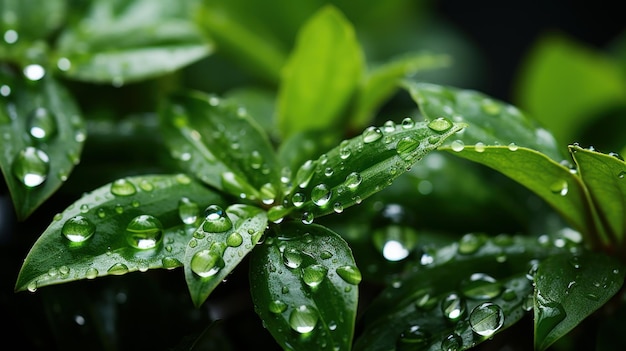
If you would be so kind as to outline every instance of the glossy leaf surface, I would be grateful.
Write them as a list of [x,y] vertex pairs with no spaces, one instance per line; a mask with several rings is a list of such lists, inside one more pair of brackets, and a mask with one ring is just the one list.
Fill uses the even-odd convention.
[[[223,204],[223,199],[186,175],[173,175],[149,175],[124,178],[103,186],[83,196],[61,213],[55,216],[52,222],[33,246],[27,256],[17,279],[15,290],[34,290],[43,286],[109,275],[117,275],[157,268],[172,269],[183,265],[187,245],[192,236],[200,209],[209,204]],[[180,200],[187,205],[181,213]]]
[[266,327],[283,349],[288,350],[319,349],[334,349],[349,350],[351,346],[358,299],[358,286],[361,276],[348,245],[340,236],[326,228],[318,225],[302,225],[290,223],[280,226],[274,235],[268,236],[262,245],[253,251],[250,269],[251,290],[256,312],[261,318]]

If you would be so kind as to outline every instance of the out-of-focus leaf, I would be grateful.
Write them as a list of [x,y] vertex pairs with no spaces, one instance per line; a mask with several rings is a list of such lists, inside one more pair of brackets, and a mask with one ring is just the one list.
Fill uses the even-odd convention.
[[624,237],[626,233],[626,163],[617,157],[589,150],[584,149],[578,146],[570,146],[570,150],[576,163],[581,178],[589,192],[591,199],[598,210],[598,214],[602,222],[610,236],[612,244],[621,247],[624,245]]
[[570,331],[592,313],[604,305],[621,287],[625,278],[626,268],[616,258],[599,253],[589,252],[583,252],[574,254],[568,253],[553,256],[539,263],[534,279],[535,283],[534,300],[534,318],[535,348],[541,351],[546,350],[550,345]]
[[449,140],[446,145],[456,141],[465,145],[492,146],[504,145],[521,146],[536,150],[559,162],[564,159],[563,152],[557,145],[556,141],[550,132],[543,128],[534,120],[513,106],[491,98],[477,91],[460,89],[431,84],[406,81],[404,85],[419,106],[421,112],[430,120],[440,117],[445,117],[457,122],[467,123],[468,127],[453,140]]
[[65,19],[67,7],[67,0],[51,0],[47,1],[29,0],[3,0],[0,4],[0,33],[3,33],[5,40],[0,41],[0,46],[13,45],[24,40],[30,41],[38,39],[46,39],[47,36],[61,25]]
[[173,72],[212,53],[212,44],[200,34],[198,29],[190,19],[195,7],[195,1],[187,0],[173,2],[165,0],[140,0],[129,2],[116,0],[114,1],[94,1],[87,16],[75,25],[70,26],[61,34],[58,44],[58,67],[65,76],[78,80],[97,83],[108,83],[117,85],[146,79]]
[[354,114],[351,118],[351,128],[360,129],[366,127],[372,120],[379,107],[400,88],[400,80],[424,70],[430,70],[445,67],[450,64],[450,60],[448,56],[444,55],[438,55],[427,53],[413,53],[403,55],[390,61],[370,69],[366,75],[358,90],[354,107]]
[[26,218],[53,194],[67,179],[74,167],[79,161],[86,135],[86,131],[83,119],[78,107],[73,99],[64,88],[50,76],[45,76],[38,82],[27,82],[0,71],[4,92],[0,97],[0,135],[4,135],[0,141],[0,166],[11,195],[18,218],[22,220]]
[[64,283],[84,279],[93,279],[100,276],[117,275],[157,268],[172,269],[181,266],[185,256],[185,251],[201,215],[199,210],[208,204],[223,204],[221,197],[184,174],[172,175],[152,175],[122,178],[86,194],[61,213],[55,216],[52,222],[33,246],[25,260],[17,280],[15,290],[33,290],[47,285]]
[[198,307],[206,300],[214,289],[225,279],[255,246],[264,233],[267,225],[267,217],[264,211],[256,207],[244,205],[232,205],[224,211],[221,207],[208,206],[206,217],[193,234],[193,237],[187,246],[184,262],[186,280],[194,305]]
[[274,138],[278,137],[274,122],[276,94],[272,91],[258,88],[248,88],[244,87],[227,92],[223,97],[230,100],[234,103],[245,108],[250,116],[261,126],[268,136]]
[[292,223],[280,224],[275,236],[269,236],[262,245],[253,251],[250,269],[251,292],[256,311],[275,340],[286,350],[325,349],[349,350],[351,347],[358,300],[358,285],[361,280],[361,274],[356,266],[350,249],[345,241],[337,234],[324,227],[317,225],[300,225]]
[[261,128],[248,114],[245,109],[226,100],[198,92],[174,95],[161,109],[162,132],[173,156],[181,162],[181,166],[208,184],[238,197],[253,200],[273,201],[278,195],[280,184],[274,151],[267,136]]
[[277,104],[277,124],[284,139],[300,131],[320,130],[324,131],[341,124],[342,117],[349,105],[363,74],[364,58],[352,26],[339,10],[332,6],[324,6],[300,29],[295,47],[282,72]]
[[519,74],[515,99],[521,107],[537,119],[547,128],[552,131],[560,144],[564,145],[575,142],[585,127],[591,123],[591,118],[600,116],[602,111],[617,105],[624,105],[626,93],[626,81],[618,63],[603,54],[563,36],[549,35],[540,39],[530,51]]

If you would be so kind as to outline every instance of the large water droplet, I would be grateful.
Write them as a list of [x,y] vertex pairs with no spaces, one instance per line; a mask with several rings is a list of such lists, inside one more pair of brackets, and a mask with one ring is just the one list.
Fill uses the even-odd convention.
[[414,127],[415,123],[412,119],[407,117],[408,118],[404,118],[401,123],[403,129],[410,129]]
[[13,175],[27,187],[32,188],[39,186],[45,181],[48,175],[50,166],[48,154],[34,147],[29,146],[20,151],[14,160],[12,166]]
[[431,335],[428,331],[424,330],[422,327],[415,325],[416,326],[411,326],[403,331],[399,336],[396,343],[396,350],[401,351],[416,350],[420,350],[425,347],[430,343]]
[[305,195],[301,193],[297,193],[293,194],[291,199],[294,206],[299,208],[300,207],[304,204],[305,200]]
[[30,112],[28,116],[28,131],[31,137],[36,140],[42,141],[46,141],[48,140],[57,133],[57,124],[56,120],[54,116],[47,108],[39,107]]
[[315,264],[310,266],[305,267],[302,271],[302,278],[305,284],[314,289],[320,285],[325,278],[328,270],[325,266],[319,264]]
[[383,135],[380,129],[376,127],[368,127],[362,134],[364,144],[365,143],[371,143],[380,139]]
[[470,279],[462,283],[461,290],[464,296],[471,299],[493,299],[500,295],[503,289],[502,284],[492,277],[483,273],[475,273],[471,275]]
[[206,220],[203,224],[203,231],[208,232],[215,233],[229,231],[232,227],[232,223],[230,219],[225,212],[220,206],[216,205],[209,205],[205,211]]
[[464,150],[464,145],[463,141],[459,140],[455,140],[450,145],[452,150],[456,152],[459,152]]
[[192,256],[190,267],[193,273],[203,278],[211,277],[217,274],[225,265],[223,258],[221,253],[216,250],[205,249],[197,252]]
[[557,302],[549,300],[538,294],[536,302],[537,302],[536,307],[538,308],[538,312],[537,325],[536,329],[544,332],[542,333],[548,333],[554,329],[566,316],[566,312],[561,304]]
[[301,264],[303,260],[302,253],[298,250],[294,248],[288,248],[283,251],[283,262],[286,266],[290,268],[295,268],[293,269],[300,267]]
[[130,181],[126,179],[122,178],[115,181],[111,185],[110,191],[113,195],[120,196],[128,196],[132,195],[136,193],[136,188],[134,184]]
[[149,215],[140,215],[131,220],[126,229],[126,241],[133,247],[139,249],[150,249],[154,248],[162,241],[163,231],[163,227],[160,221],[156,217]]
[[67,220],[64,224],[61,231],[66,238],[72,242],[80,243],[85,241],[92,237],[96,229],[95,225],[84,216],[78,215]]
[[243,242],[243,238],[242,235],[237,232],[232,232],[228,237],[226,241],[227,245],[231,247],[236,247],[240,246]]
[[287,308],[288,307],[286,303],[280,300],[274,300],[269,303],[268,309],[271,313],[278,314],[283,313]]
[[328,186],[324,184],[319,184],[312,189],[311,194],[311,199],[316,205],[321,207],[326,205],[329,201],[332,195],[332,191],[328,188]]
[[314,309],[310,307],[305,305],[301,305],[292,311],[289,317],[289,323],[292,329],[301,334],[312,332],[315,327],[318,321],[319,317],[318,313]]
[[566,180],[559,180],[555,182],[550,186],[550,191],[555,194],[562,196],[563,196],[567,195],[568,191],[568,184]]
[[486,337],[490,337],[501,328],[504,322],[504,314],[501,308],[497,305],[490,302],[485,302],[475,307],[471,312],[469,318],[470,325],[473,331],[477,334]]
[[445,132],[452,128],[453,124],[451,121],[444,117],[440,117],[430,121],[427,126],[432,130],[436,132],[441,133]]
[[443,299],[441,306],[442,311],[445,317],[453,321],[459,320],[464,314],[466,310],[466,304],[462,297],[455,293],[451,293]]
[[182,197],[178,203],[178,208],[179,216],[181,220],[184,224],[194,224],[198,218],[199,210],[199,205],[186,197]]
[[352,172],[346,177],[345,184],[349,189],[353,190],[355,189],[361,184],[362,180],[362,176],[357,172]]
[[357,285],[361,282],[362,278],[361,273],[357,267],[350,265],[345,265],[336,268],[337,273],[342,279],[348,283],[353,285]]

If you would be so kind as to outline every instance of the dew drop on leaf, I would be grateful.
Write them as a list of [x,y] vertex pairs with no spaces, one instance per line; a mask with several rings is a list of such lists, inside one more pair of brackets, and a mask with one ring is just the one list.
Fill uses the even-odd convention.
[[111,184],[110,190],[113,195],[120,196],[128,196],[136,194],[136,188],[134,184],[130,181],[126,179],[122,178],[115,181]]
[[183,264],[177,259],[173,257],[165,256],[167,257],[163,257],[161,261],[164,269],[172,269],[183,266]]
[[178,209],[179,217],[184,224],[191,224],[195,223],[198,217],[199,211],[199,205],[186,197],[182,197],[178,203]]
[[451,293],[442,300],[441,307],[442,311],[445,317],[453,321],[459,320],[464,314],[466,310],[466,304],[462,297],[455,293]]
[[365,143],[371,143],[378,140],[382,137],[382,133],[380,129],[376,127],[368,127],[362,134],[364,144]]
[[481,153],[485,151],[486,145],[482,142],[477,142],[474,147],[476,152]]
[[303,260],[302,253],[298,250],[294,248],[289,248],[284,250],[283,255],[283,261],[284,265],[288,267],[293,269],[297,268],[301,265]]
[[390,133],[395,131],[395,124],[393,121],[389,120],[385,122],[383,126],[383,131],[387,133]]
[[555,194],[562,196],[563,196],[567,195],[568,191],[568,184],[566,180],[558,180],[550,186],[550,191]]
[[256,170],[260,169],[263,164],[263,158],[259,151],[255,150],[254,149],[251,153],[250,158],[250,165],[252,169],[256,169]]
[[281,300],[274,300],[269,302],[268,309],[271,313],[278,314],[283,313],[287,308],[288,307],[286,303]]
[[353,285],[357,285],[361,282],[362,278],[361,273],[357,267],[350,265],[345,265],[336,268],[337,273],[342,279],[348,283]]
[[129,272],[129,269],[125,264],[121,263],[117,263],[113,265],[107,270],[108,275],[109,274],[114,275],[121,275],[125,274]]
[[307,225],[313,223],[314,218],[314,214],[310,212],[307,211],[303,213],[302,216],[301,220],[303,224]]
[[294,206],[299,208],[300,207],[304,204],[305,200],[305,195],[301,193],[297,193],[293,194],[291,199]]
[[27,123],[28,132],[33,139],[40,141],[47,141],[57,133],[57,123],[55,118],[53,114],[47,109],[42,107],[38,107],[29,113]]
[[126,229],[126,240],[133,248],[145,250],[154,248],[161,243],[163,234],[163,228],[161,222],[156,217],[149,215],[139,215],[130,221]]
[[346,177],[345,184],[349,189],[353,190],[355,189],[361,184],[362,180],[362,176],[357,172],[352,172]]
[[442,340],[441,345],[441,350],[444,351],[457,351],[461,350],[463,343],[462,339],[458,334],[454,333],[452,333]]
[[344,208],[342,204],[339,202],[337,202],[333,204],[333,209],[335,213],[342,213]]
[[216,250],[205,249],[197,252],[193,255],[191,260],[190,267],[193,273],[203,278],[211,277],[218,273],[225,265],[222,255]]
[[541,331],[545,334],[549,333],[552,330],[566,317],[566,313],[563,307],[560,303],[553,301],[547,299],[542,297],[538,292],[536,302],[537,302],[536,306],[538,310],[538,314],[537,325],[536,329]]
[[332,193],[332,192],[328,187],[327,185],[323,184],[319,184],[312,189],[311,194],[311,199],[314,203],[316,205],[321,207],[326,205],[329,201],[331,197]]
[[216,233],[228,231],[232,228],[232,223],[230,219],[225,212],[220,206],[216,205],[209,205],[205,211],[205,221],[203,224],[203,229],[205,232]]
[[322,283],[326,276],[328,270],[325,266],[318,264],[314,264],[304,268],[302,271],[302,278],[305,284],[310,287],[314,289]]
[[460,152],[464,150],[464,143],[460,140],[455,140],[450,145],[452,150],[456,152]]
[[231,247],[236,247],[240,246],[243,242],[243,238],[242,235],[237,232],[232,232],[228,237],[226,241],[227,245]]
[[408,118],[403,119],[401,123],[402,128],[405,129],[410,129],[414,127],[415,123],[412,119],[407,117]]
[[96,228],[94,224],[85,217],[80,215],[77,215],[67,220],[63,225],[61,232],[66,238],[72,242],[76,243],[80,243],[85,241],[92,237],[95,232]]
[[469,318],[470,325],[473,331],[477,334],[486,337],[490,337],[500,329],[504,322],[504,314],[501,308],[497,305],[490,302],[485,302],[475,307],[470,313]]
[[511,151],[517,151],[519,147],[513,142],[508,145],[508,149]]
[[399,157],[406,161],[411,161],[414,157],[414,152],[418,147],[421,143],[419,141],[413,138],[409,137],[405,137],[398,142],[396,147],[396,151]]
[[351,153],[351,150],[349,145],[349,141],[345,140],[344,140],[340,143],[339,152],[340,158],[344,160],[350,157]]
[[318,321],[319,317],[318,313],[312,308],[306,305],[301,305],[293,310],[290,314],[289,319],[289,323],[292,329],[297,332],[303,334],[313,331]]
[[31,146],[29,146],[20,151],[17,156],[13,161],[12,170],[13,175],[24,185],[29,188],[33,188],[42,184],[47,178],[50,167],[49,158],[47,154],[43,151]]
[[88,279],[94,279],[98,276],[99,272],[96,268],[92,267],[88,268],[85,274],[85,278]]
[[444,117],[440,117],[430,121],[427,125],[430,129],[434,131],[439,133],[443,133],[447,131],[451,128],[452,128],[453,124],[451,121]]
[[474,253],[480,249],[486,241],[486,240],[483,236],[477,235],[473,233],[468,233],[463,235],[459,241],[458,252],[463,255],[469,255]]
[[473,273],[468,280],[462,282],[461,289],[462,294],[467,298],[480,300],[493,299],[499,296],[502,292],[502,284],[492,277],[483,273]]
[[396,350],[400,351],[417,350],[421,349],[427,346],[430,342],[431,338],[431,334],[418,325],[413,325],[415,326],[411,326],[400,333],[396,342]]

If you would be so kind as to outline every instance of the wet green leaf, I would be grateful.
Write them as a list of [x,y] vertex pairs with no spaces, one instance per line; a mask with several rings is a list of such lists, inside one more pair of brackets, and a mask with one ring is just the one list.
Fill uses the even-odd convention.
[[277,104],[277,124],[283,137],[286,138],[300,131],[317,130],[326,130],[339,125],[343,114],[348,107],[351,99],[363,74],[364,58],[352,26],[339,10],[331,6],[326,6],[319,10],[300,30],[295,47],[282,72]]
[[86,135],[85,125],[79,108],[65,89],[50,76],[46,76],[39,82],[26,82],[18,78],[0,73],[3,83],[11,89],[8,97],[0,96],[0,135],[4,136],[0,140],[0,166],[11,195],[16,213],[20,220],[25,219],[53,194],[63,184],[79,161]]
[[264,89],[245,87],[240,89],[229,90],[223,97],[230,100],[234,103],[245,108],[248,113],[263,129],[270,138],[274,138],[278,137],[274,122],[276,93],[272,91]]
[[602,253],[587,252],[573,254],[566,253],[550,257],[539,264],[535,277],[534,305],[535,335],[535,348],[540,351],[545,350],[554,342],[569,332],[592,313],[607,303],[622,286],[626,272],[626,268],[614,257],[608,256]]
[[563,158],[564,150],[559,149],[555,139],[549,131],[543,128],[535,121],[514,106],[499,101],[477,91],[460,89],[431,84],[406,81],[404,85],[418,105],[428,121],[440,117],[445,117],[453,121],[467,123],[469,127],[457,137],[446,142],[446,146],[450,146],[454,141],[459,141],[464,145],[490,146],[507,145],[529,148],[541,152],[559,163]]
[[253,251],[250,272],[251,292],[256,311],[275,340],[286,350],[323,349],[336,349],[347,350],[351,348],[358,298],[358,285],[361,279],[360,273],[356,267],[350,248],[340,236],[326,228],[318,225],[302,225],[287,223],[279,227],[274,235],[268,236],[263,244]]
[[[171,175],[151,175],[122,178],[86,194],[61,213],[55,216],[52,222],[33,246],[25,260],[17,280],[15,290],[33,290],[47,285],[64,283],[84,279],[93,279],[100,276],[125,274],[130,272],[158,268],[172,269],[181,266],[185,256],[185,251],[200,216],[199,210],[208,204],[224,204],[222,198],[184,174]],[[179,208],[182,200],[186,205],[184,212]]]
[[185,276],[194,305],[199,306],[208,298],[211,293],[233,270],[257,244],[264,234],[267,224],[267,217],[264,211],[256,207],[244,205],[231,205],[225,211],[221,208],[207,207],[207,216],[198,227],[187,247],[184,260]]
[[126,83],[134,82],[170,73],[209,55],[213,49],[211,43],[201,35],[191,19],[195,7],[193,1],[141,0],[130,2],[117,1],[93,1],[88,13],[79,23],[67,27],[60,35],[57,51],[61,73],[72,79],[96,83],[109,83],[117,86]]
[[447,120],[439,120],[446,128],[434,130],[425,122],[416,122],[407,118],[402,124],[398,125],[388,123],[384,126],[367,128],[362,134],[354,138],[341,142],[340,145],[321,155],[318,159],[305,162],[294,175],[292,189],[289,194],[290,201],[285,208],[295,209],[302,213],[307,213],[317,217],[345,209],[360,202],[375,193],[390,185],[393,180],[411,168],[414,164],[430,152],[436,149],[444,140],[462,129],[463,125],[453,123]]
[[576,163],[581,178],[589,192],[593,204],[598,209],[598,213],[604,225],[613,245],[623,247],[626,233],[626,192],[626,163],[617,157],[589,150],[584,149],[578,146],[570,146],[570,150]]
[[219,97],[196,92],[185,94],[179,94],[171,97],[160,109],[162,132],[173,157],[179,160],[182,167],[206,183],[238,197],[253,200],[261,200],[271,203],[278,194],[279,188],[279,178],[274,151],[267,136],[254,120],[250,117],[245,109]]
[[[67,0],[52,0],[43,2],[36,0],[3,0],[0,4],[0,33],[6,36],[7,31],[15,31],[15,41],[11,40],[10,45],[15,45],[22,41],[30,41],[38,39],[43,39],[60,26],[65,19],[67,4]],[[0,41],[0,46],[7,45],[5,41]],[[9,38],[14,37],[11,34]]]

